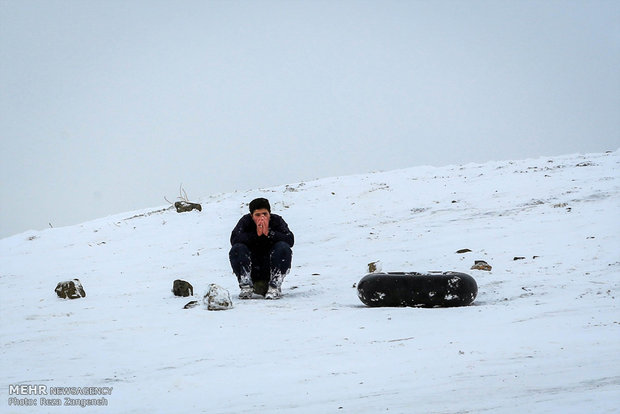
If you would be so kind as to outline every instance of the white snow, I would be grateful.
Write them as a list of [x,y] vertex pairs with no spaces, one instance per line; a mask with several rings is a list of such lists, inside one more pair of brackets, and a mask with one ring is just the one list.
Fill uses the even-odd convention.
[[[0,411],[10,413],[82,412],[147,413],[197,412],[202,413],[612,413],[620,406],[620,316],[618,302],[620,275],[620,151],[602,154],[572,155],[437,168],[425,167],[325,179],[260,190],[215,195],[199,200],[204,210],[180,214],[162,207],[108,217],[76,226],[28,232],[0,240],[1,366]],[[229,234],[251,199],[259,196],[270,198],[272,211],[283,216],[296,236],[292,270],[284,282],[282,300],[237,300],[238,289],[228,261]],[[384,271],[460,271],[475,277],[480,291],[474,305],[461,308],[368,308],[361,304],[354,286],[368,269],[368,263],[380,260]],[[16,384],[52,387],[113,387],[110,395],[69,395],[73,398],[106,398],[107,407],[68,408],[9,405],[12,398],[40,399],[42,395],[15,395]],[[200,297],[174,297],[170,290],[175,279],[188,280],[200,294],[214,282],[231,292],[235,308],[215,313],[200,307],[182,309],[185,304]],[[54,292],[57,282],[75,278],[82,282],[87,298],[62,301]],[[491,272],[470,269],[475,260],[485,260],[493,267]],[[466,247],[473,252],[456,254]]]

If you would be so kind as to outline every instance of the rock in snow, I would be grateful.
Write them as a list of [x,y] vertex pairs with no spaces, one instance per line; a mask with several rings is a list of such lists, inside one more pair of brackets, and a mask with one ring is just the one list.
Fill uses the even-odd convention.
[[184,201],[178,201],[174,203],[175,208],[178,213],[187,212],[194,210],[202,211],[202,207],[201,204]]
[[195,307],[199,305],[199,301],[195,300],[189,302],[185,305],[184,305],[183,309],[190,309]]
[[182,280],[177,279],[173,282],[173,286],[172,291],[175,296],[185,297],[194,295],[193,294],[193,287],[189,282]]
[[474,264],[471,268],[471,270],[477,270],[490,271],[492,270],[492,266],[487,263],[486,261],[480,260],[476,260]]
[[59,282],[57,285],[55,291],[57,295],[61,298],[70,299],[76,299],[86,297],[85,291],[79,279],[72,279],[74,280]]
[[233,304],[230,295],[228,291],[222,287],[216,284],[211,284],[208,291],[203,298],[203,302],[208,310],[225,310],[233,308]]

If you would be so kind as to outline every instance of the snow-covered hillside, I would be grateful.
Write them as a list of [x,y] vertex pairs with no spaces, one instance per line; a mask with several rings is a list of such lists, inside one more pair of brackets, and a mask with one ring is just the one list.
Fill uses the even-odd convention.
[[[1,358],[0,411],[10,413],[82,412],[131,413],[378,413],[591,413],[618,412],[620,389],[620,151],[438,168],[427,167],[326,179],[260,190],[216,195],[199,200],[204,210],[180,214],[165,206],[108,217],[75,226],[21,234],[0,240]],[[271,199],[272,211],[285,217],[296,237],[292,272],[284,282],[282,300],[236,300],[238,290],[228,262],[229,234],[251,199],[260,195]],[[384,271],[455,270],[473,275],[480,289],[474,305],[462,308],[367,308],[358,300],[354,286],[365,273],[368,263],[380,260]],[[174,297],[170,289],[175,278],[192,282],[198,299],[212,282],[232,292],[235,308],[214,313],[202,307],[182,309],[191,298]],[[106,387],[110,394],[70,395],[72,399],[105,398],[106,407],[41,407],[41,398],[65,398],[49,394],[52,387]],[[79,277],[88,295],[85,299],[61,300],[54,293],[57,282]],[[16,385],[44,385],[48,395],[16,395]],[[475,260],[485,260],[493,267],[491,272],[470,269]],[[14,405],[25,398],[37,401],[37,407]]]

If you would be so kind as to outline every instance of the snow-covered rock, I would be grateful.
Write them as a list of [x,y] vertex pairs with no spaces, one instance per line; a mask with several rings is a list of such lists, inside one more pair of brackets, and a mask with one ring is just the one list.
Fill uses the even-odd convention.
[[55,289],[56,294],[61,298],[68,299],[76,299],[86,297],[85,291],[79,279],[75,279],[67,281],[59,282]]
[[230,296],[229,292],[224,288],[216,284],[211,284],[208,291],[203,298],[203,302],[208,310],[225,310],[233,308],[233,303]]

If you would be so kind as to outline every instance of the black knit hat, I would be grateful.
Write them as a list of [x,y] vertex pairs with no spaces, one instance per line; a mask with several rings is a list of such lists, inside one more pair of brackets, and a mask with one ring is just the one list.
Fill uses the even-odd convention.
[[255,210],[260,209],[266,209],[270,212],[271,212],[270,205],[268,200],[264,198],[256,198],[250,202],[249,207],[250,213],[253,213]]

